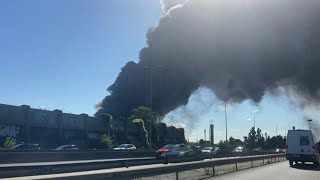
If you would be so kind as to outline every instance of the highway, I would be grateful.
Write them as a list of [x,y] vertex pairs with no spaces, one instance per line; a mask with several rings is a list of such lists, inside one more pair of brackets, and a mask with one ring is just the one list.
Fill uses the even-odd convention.
[[283,161],[285,162],[281,162],[268,165],[249,169],[222,175],[222,176],[212,178],[212,179],[217,180],[319,180],[320,178],[320,167],[316,167],[311,164],[307,164],[304,166],[300,165],[295,165],[291,167],[289,166],[288,161]]

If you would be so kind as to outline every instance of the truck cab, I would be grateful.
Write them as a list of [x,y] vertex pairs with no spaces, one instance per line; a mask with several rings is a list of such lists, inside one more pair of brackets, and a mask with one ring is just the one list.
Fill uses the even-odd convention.
[[318,167],[319,163],[319,146],[316,141],[313,135],[311,130],[297,130],[293,129],[295,130],[289,130],[287,136],[286,155],[286,159],[289,160],[289,163],[291,167],[293,165],[293,163],[298,164],[298,161],[305,165],[305,162],[311,162]]

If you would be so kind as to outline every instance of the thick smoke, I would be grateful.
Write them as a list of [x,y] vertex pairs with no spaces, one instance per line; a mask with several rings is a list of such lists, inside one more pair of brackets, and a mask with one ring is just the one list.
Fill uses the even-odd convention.
[[[161,19],[158,26],[149,30],[147,34],[147,47],[141,50],[139,63],[129,62],[124,66],[115,83],[108,88],[110,94],[102,102],[100,112],[107,112],[117,116],[126,116],[133,107],[140,105],[151,105],[161,116],[188,102],[190,95],[201,86],[210,88],[219,100],[238,102],[248,99],[258,103],[267,91],[271,92],[282,86],[295,91],[301,99],[307,99],[306,102],[315,103],[319,102],[320,72],[320,2],[316,0],[267,0],[188,0],[183,4],[170,9]],[[151,83],[152,85],[152,103],[151,100]]]

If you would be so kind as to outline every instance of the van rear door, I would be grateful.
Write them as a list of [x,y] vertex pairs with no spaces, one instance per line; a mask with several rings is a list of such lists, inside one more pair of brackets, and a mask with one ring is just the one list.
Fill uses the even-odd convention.
[[288,133],[288,153],[291,154],[312,154],[313,140],[312,134],[311,131],[303,130],[293,130]]

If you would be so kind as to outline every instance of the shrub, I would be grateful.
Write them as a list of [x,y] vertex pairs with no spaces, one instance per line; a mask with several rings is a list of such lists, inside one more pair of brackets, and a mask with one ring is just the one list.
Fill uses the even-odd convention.
[[113,138],[105,134],[102,134],[100,138],[100,142],[102,143],[104,147],[108,149],[113,149],[111,148],[115,147],[114,140],[111,139]]
[[9,149],[16,144],[16,139],[15,139],[11,137],[7,137],[3,145],[3,149]]

